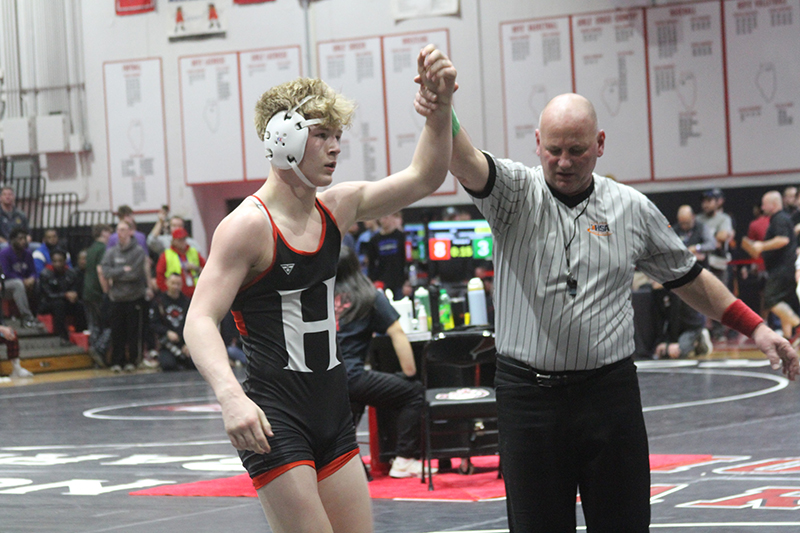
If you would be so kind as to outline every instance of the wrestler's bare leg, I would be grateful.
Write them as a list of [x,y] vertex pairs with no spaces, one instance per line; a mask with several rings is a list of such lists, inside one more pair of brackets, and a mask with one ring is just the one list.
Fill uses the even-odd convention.
[[303,465],[291,469],[258,490],[258,495],[268,521],[274,533],[372,533],[371,504],[365,476],[360,459],[357,455],[337,472],[318,483],[315,470],[309,466]]
[[319,492],[331,524],[335,533],[373,533],[373,521],[368,483],[360,456],[355,456],[343,467],[336,472],[319,483]]

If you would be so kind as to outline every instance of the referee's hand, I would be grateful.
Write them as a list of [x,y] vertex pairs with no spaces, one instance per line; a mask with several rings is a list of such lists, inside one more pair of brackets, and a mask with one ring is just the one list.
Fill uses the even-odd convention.
[[752,335],[752,337],[756,345],[768,358],[774,370],[781,370],[786,377],[791,380],[795,380],[800,372],[800,361],[796,349],[790,344],[788,340],[778,334],[763,323],[757,326]]

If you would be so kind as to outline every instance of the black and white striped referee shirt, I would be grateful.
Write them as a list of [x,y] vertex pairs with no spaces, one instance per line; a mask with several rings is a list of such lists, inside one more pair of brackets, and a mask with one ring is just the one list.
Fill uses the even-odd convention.
[[[668,287],[680,286],[696,277],[700,270],[693,255],[685,247],[664,216],[647,197],[633,188],[595,174],[593,185],[582,194],[571,198],[553,192],[546,183],[541,166],[533,168],[486,154],[490,169],[489,181],[483,192],[467,191],[492,228],[494,243],[496,341],[498,353],[518,359],[539,370],[555,372],[594,369],[620,360],[634,353],[632,293],[633,270],[638,269]],[[572,277],[577,283],[575,296],[569,295],[567,253]]]

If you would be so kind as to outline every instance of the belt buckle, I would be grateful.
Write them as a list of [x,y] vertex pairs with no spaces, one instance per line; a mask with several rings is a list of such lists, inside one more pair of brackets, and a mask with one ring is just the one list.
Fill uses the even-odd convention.
[[536,373],[536,381],[538,386],[544,388],[551,388],[561,385],[560,381],[564,379],[559,376],[548,375],[544,374]]

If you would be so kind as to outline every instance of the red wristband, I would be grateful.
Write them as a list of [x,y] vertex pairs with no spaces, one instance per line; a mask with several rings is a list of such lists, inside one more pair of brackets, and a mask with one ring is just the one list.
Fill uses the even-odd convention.
[[760,323],[764,322],[762,318],[748,307],[742,300],[738,299],[724,311],[720,321],[723,325],[733,329],[749,337]]

